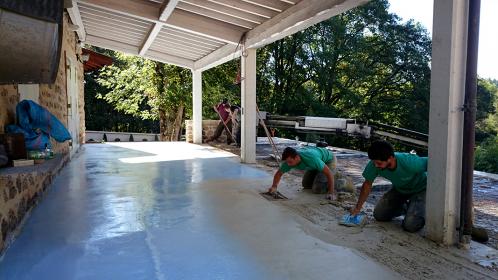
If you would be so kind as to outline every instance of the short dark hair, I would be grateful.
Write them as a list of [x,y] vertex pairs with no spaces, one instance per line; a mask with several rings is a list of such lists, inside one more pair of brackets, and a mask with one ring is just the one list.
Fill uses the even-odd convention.
[[297,156],[298,155],[297,151],[293,148],[289,147],[286,147],[283,152],[282,155],[282,160],[286,160],[288,157],[292,157],[293,158]]
[[388,157],[394,156],[394,151],[392,146],[389,142],[382,140],[377,140],[372,143],[368,150],[368,155],[369,159],[374,160],[386,161],[390,158]]
[[222,104],[227,104],[228,103],[228,99],[226,98],[225,97],[222,101]]

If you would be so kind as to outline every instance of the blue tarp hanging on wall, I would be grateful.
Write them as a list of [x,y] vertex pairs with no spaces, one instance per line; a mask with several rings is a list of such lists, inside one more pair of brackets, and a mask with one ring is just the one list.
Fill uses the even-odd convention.
[[71,135],[61,122],[45,108],[30,100],[23,100],[16,106],[16,112],[18,125],[8,125],[6,128],[7,132],[12,133],[23,133],[25,137],[26,147],[29,150],[37,150],[44,149],[46,146],[51,147],[50,141],[50,137],[52,137],[58,142],[63,142],[71,139]]

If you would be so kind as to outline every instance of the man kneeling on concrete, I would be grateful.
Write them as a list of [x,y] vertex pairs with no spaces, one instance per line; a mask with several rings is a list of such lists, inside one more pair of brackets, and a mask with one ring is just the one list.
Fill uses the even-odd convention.
[[363,172],[364,180],[356,207],[351,210],[351,214],[355,215],[359,213],[371,190],[373,182],[377,176],[381,176],[392,182],[392,189],[386,192],[374,208],[374,218],[378,221],[389,221],[398,216],[405,215],[402,225],[403,229],[409,232],[416,232],[425,226],[425,206],[427,175],[427,157],[420,157],[414,154],[406,153],[394,153],[392,146],[388,142],[382,141],[375,141],[368,150],[368,156],[370,160]]
[[293,169],[306,170],[302,182],[303,188],[312,189],[313,193],[317,193],[322,194],[327,193],[327,199],[335,200],[334,191],[334,175],[336,167],[336,158],[332,152],[325,148],[309,147],[297,150],[290,147],[284,149],[282,156],[283,163],[281,164],[279,169],[274,176],[272,187],[268,191],[272,193],[275,192],[283,174]]

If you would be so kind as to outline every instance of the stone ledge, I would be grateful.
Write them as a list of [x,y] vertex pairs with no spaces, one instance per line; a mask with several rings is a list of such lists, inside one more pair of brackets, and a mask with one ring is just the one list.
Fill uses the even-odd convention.
[[[214,135],[214,133],[220,121],[218,120],[203,120],[202,123],[202,134],[203,142],[208,138]],[[186,130],[186,134],[185,132],[187,142],[192,143],[193,141],[193,130],[192,126],[193,126],[192,120],[185,120]],[[226,142],[227,134],[226,136],[226,131],[223,131],[221,135],[218,139],[219,142]]]
[[18,232],[26,215],[34,207],[54,178],[57,174],[68,161],[68,155],[57,155],[54,159],[48,160],[43,163],[31,166],[17,167],[11,167],[0,169],[0,252],[7,248],[10,242],[14,237],[16,232]]

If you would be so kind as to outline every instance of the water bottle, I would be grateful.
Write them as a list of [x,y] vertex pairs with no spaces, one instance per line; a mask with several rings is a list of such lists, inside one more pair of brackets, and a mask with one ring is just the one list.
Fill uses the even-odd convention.
[[45,159],[52,159],[53,157],[53,153],[52,149],[48,147],[48,144],[45,144],[45,146],[44,155]]

